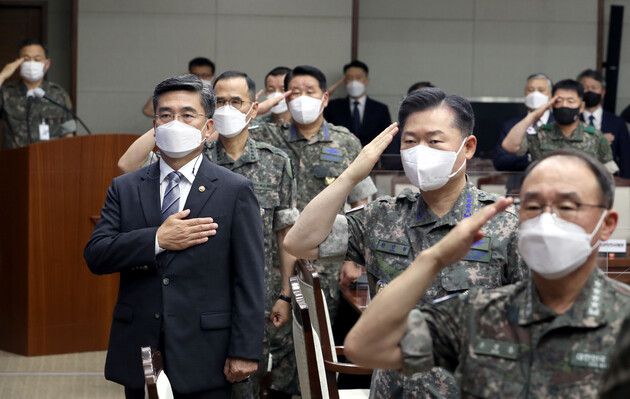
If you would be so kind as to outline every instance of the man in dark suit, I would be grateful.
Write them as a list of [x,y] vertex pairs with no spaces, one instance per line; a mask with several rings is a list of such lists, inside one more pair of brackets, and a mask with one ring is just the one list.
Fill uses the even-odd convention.
[[605,87],[605,81],[601,73],[591,69],[587,69],[581,73],[576,79],[584,86],[585,92],[584,96],[585,108],[581,116],[582,121],[602,131],[609,141],[615,162],[619,168],[618,176],[625,178],[630,178],[630,136],[625,121],[621,118],[608,111],[604,110],[601,105],[606,92]]
[[[366,145],[392,123],[388,109],[386,105],[367,97],[366,89],[369,84],[368,69],[367,65],[361,61],[355,60],[344,66],[344,81],[348,93],[347,97],[330,101],[328,105],[324,110],[324,118],[332,124],[344,126],[360,139],[362,146]],[[399,154],[399,146],[392,148],[391,153]]]
[[[503,149],[501,145],[511,128],[523,119],[524,115],[520,115],[506,121],[503,125],[502,130],[495,151],[493,159],[493,164],[496,170],[501,171],[513,172],[506,185],[507,194],[519,191],[523,178],[523,174],[519,172],[524,172],[530,162],[529,155],[517,155],[510,153]],[[548,76],[542,73],[537,73],[527,77],[525,89],[525,104],[528,114],[549,100],[552,88],[552,83]],[[536,127],[555,121],[548,109],[536,123]]]
[[97,274],[120,273],[119,296],[114,312],[105,372],[105,378],[124,385],[126,398],[144,398],[144,381],[140,347],[149,345],[162,351],[166,371],[177,398],[230,398],[232,382],[241,381],[256,371],[262,348],[264,305],[263,273],[264,259],[261,212],[250,181],[210,162],[201,155],[205,140],[212,130],[216,97],[211,88],[193,74],[166,79],[156,87],[154,93],[156,144],[161,152],[160,162],[116,178],[110,186],[100,219],[85,249],[84,256],[91,271]]

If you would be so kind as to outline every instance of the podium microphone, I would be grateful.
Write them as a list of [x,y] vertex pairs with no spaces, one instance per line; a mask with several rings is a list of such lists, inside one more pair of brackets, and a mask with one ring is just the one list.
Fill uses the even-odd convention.
[[76,120],[78,120],[87,132],[87,133],[91,135],[91,131],[89,129],[77,115],[72,110],[68,108],[64,105],[59,103],[53,99],[46,95],[45,91],[39,87],[31,90],[28,90],[27,95],[29,98],[34,97],[39,98],[43,98],[55,105],[61,108],[72,115]]

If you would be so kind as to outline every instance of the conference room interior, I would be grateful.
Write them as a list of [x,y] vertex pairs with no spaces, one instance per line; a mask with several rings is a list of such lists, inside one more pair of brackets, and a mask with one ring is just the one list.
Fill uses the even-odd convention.
[[[118,276],[92,276],[81,255],[98,217],[111,179],[119,173],[115,163],[136,137],[151,128],[152,120],[140,112],[156,84],[168,77],[185,73],[188,61],[202,55],[216,64],[215,77],[227,70],[245,71],[262,89],[267,72],[277,66],[313,65],[325,72],[329,85],[343,77],[343,65],[357,58],[370,66],[368,96],[387,105],[393,121],[410,84],[426,80],[445,91],[469,98],[475,112],[476,155],[466,166],[469,178],[478,188],[504,195],[509,177],[522,172],[497,171],[492,162],[504,121],[526,113],[523,91],[527,75],[545,72],[554,82],[574,77],[587,68],[603,71],[608,83],[604,108],[618,115],[630,104],[630,21],[617,17],[630,7],[630,0],[453,0],[448,2],[429,0],[352,0],[338,1],[278,0],[271,2],[200,0],[177,2],[164,0],[106,1],[86,0],[0,1],[0,23],[3,39],[0,43],[0,65],[14,60],[19,42],[30,37],[46,42],[52,64],[46,78],[63,86],[70,95],[75,111],[92,133],[77,123],[77,136],[66,144],[51,142],[13,150],[0,150],[0,170],[18,175],[14,200],[0,199],[4,226],[0,231],[0,279],[8,285],[0,293],[0,397],[122,398],[122,387],[103,379],[103,368],[112,313],[117,298]],[[627,246],[620,253],[601,252],[598,265],[613,278],[630,284],[630,260],[627,243],[630,238],[630,179],[616,178],[615,208],[621,217],[613,238]],[[416,190],[405,177],[396,155],[386,155],[370,174],[379,192],[371,198],[398,194],[407,187]],[[360,283],[343,289],[335,339],[340,342],[371,299]],[[366,380],[341,377],[340,385],[364,385]],[[348,94],[341,84],[330,98],[343,98]],[[45,150],[51,144],[58,153]]]

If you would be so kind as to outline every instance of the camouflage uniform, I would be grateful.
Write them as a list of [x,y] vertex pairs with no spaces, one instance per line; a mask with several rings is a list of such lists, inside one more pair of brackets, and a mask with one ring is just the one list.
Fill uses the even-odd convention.
[[296,188],[290,161],[285,153],[269,144],[257,142],[248,137],[244,151],[240,158],[235,161],[229,157],[220,140],[208,143],[204,149],[204,153],[211,162],[224,167],[247,178],[253,182],[256,196],[260,206],[263,219],[263,228],[265,255],[265,316],[266,324],[263,347],[263,355],[260,362],[258,371],[249,378],[249,382],[234,384],[233,397],[244,398],[257,398],[260,379],[266,373],[270,341],[269,337],[271,330],[275,329],[269,321],[270,312],[281,291],[277,237],[275,232],[294,224],[299,213],[295,207]]
[[[285,151],[290,157],[294,166],[297,184],[297,206],[300,211],[318,194],[336,179],[358,155],[361,149],[360,141],[344,127],[332,125],[324,121],[318,132],[308,140],[300,134],[292,123],[279,126],[274,123],[262,124],[250,130],[250,134],[257,140],[269,143]],[[274,366],[273,388],[283,392],[299,394],[298,380],[290,326],[283,326],[272,338],[272,350]],[[332,321],[335,317],[339,296],[338,283],[341,261],[327,263],[319,262],[313,264],[319,274]],[[376,188],[369,177],[355,187],[347,199],[351,203],[367,198],[376,192]]]
[[[429,209],[420,194],[405,190],[397,198],[387,197],[379,198],[362,209],[351,212],[344,218],[338,216],[332,233],[320,246],[320,257],[336,256],[345,253],[349,259],[366,266],[372,289],[376,280],[390,281],[402,273],[421,251],[434,245],[450,231],[460,220],[471,215],[483,207],[496,201],[498,196],[479,190],[468,181],[451,210],[440,218]],[[428,289],[421,303],[427,303],[450,294],[461,292],[474,287],[494,288],[526,279],[529,272],[517,251],[517,232],[518,220],[514,208],[510,207],[482,227],[484,238],[473,245],[464,259],[443,269]],[[396,370],[374,370],[370,392],[371,398],[417,398],[432,397],[457,398],[459,394],[453,377],[442,369],[434,368],[429,372],[409,377],[402,377]],[[345,221],[348,227],[343,227]]]
[[608,141],[601,131],[592,126],[588,126],[582,122],[579,122],[576,128],[569,137],[565,137],[556,122],[555,122],[536,127],[532,134],[526,134],[519,150],[516,155],[530,154],[532,161],[538,160],[550,153],[561,148],[573,148],[584,152],[594,157],[607,167],[612,174],[620,170],[614,161],[612,151]]
[[[3,126],[3,149],[18,148],[40,141],[39,127],[43,120],[49,127],[50,140],[59,138],[68,133],[76,131],[76,124],[72,115],[45,99],[39,99],[35,98],[30,106],[29,120],[26,124],[27,111],[27,88],[22,81],[6,83],[0,90],[0,107]],[[50,98],[72,110],[71,99],[62,87],[54,83],[43,80],[41,87]]]
[[257,125],[262,124],[276,124],[275,120],[273,118],[272,113],[268,113],[260,116],[258,116],[252,121],[250,129],[254,129]]
[[601,399],[625,399],[630,398],[630,316],[627,316],[622,325],[621,331],[613,348],[609,365],[609,369],[605,373],[603,379],[603,385],[601,393]]
[[543,304],[531,279],[509,286],[491,290],[479,289],[437,305],[423,307],[422,311],[412,310],[408,317],[407,331],[400,343],[403,360],[403,374],[430,369],[435,364],[453,371],[460,385],[463,398],[595,398],[600,388],[602,376],[607,367],[609,354],[621,329],[623,319],[630,310],[630,287],[608,278],[597,268],[591,275],[570,309],[562,314],[558,314]]

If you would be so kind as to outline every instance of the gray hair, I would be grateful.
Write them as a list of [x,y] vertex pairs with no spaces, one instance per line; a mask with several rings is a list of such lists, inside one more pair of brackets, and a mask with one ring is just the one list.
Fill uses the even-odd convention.
[[158,84],[153,91],[153,104],[154,110],[156,110],[160,96],[164,93],[175,91],[186,91],[200,94],[205,116],[208,118],[212,118],[216,105],[216,95],[211,86],[202,82],[196,75],[190,74],[168,78]]
[[536,79],[546,79],[549,85],[549,89],[551,90],[553,86],[553,82],[552,81],[546,74],[542,73],[536,73],[527,77],[526,82],[526,84],[530,82],[531,80]]

